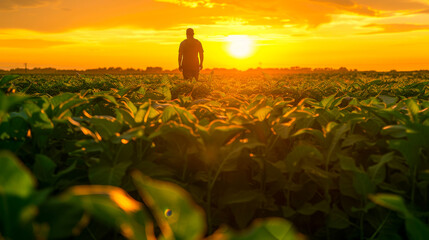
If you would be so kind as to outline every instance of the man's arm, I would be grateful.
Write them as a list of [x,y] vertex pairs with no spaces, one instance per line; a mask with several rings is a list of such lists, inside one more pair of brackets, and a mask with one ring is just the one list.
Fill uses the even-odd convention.
[[182,66],[183,53],[180,51],[179,50],[178,61],[179,67],[179,71],[182,71],[183,67]]
[[204,52],[202,51],[199,53],[200,57],[200,65],[199,66],[201,71],[203,68],[203,64],[204,56]]
[[179,71],[182,71],[183,69],[182,63],[183,59],[183,52],[182,48],[183,42],[180,44],[178,58]]
[[199,67],[201,71],[203,69],[204,53],[201,43],[200,44],[200,48],[199,53],[200,59],[200,63]]

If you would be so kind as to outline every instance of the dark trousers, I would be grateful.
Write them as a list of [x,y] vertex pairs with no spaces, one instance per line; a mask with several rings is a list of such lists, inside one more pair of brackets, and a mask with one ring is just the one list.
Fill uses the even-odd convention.
[[195,80],[198,80],[199,74],[199,70],[197,69],[198,70],[193,69],[189,69],[183,68],[183,76],[185,80],[187,79],[191,80],[189,79],[195,78]]

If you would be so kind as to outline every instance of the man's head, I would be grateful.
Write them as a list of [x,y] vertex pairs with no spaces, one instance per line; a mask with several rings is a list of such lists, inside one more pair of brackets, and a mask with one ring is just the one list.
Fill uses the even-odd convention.
[[194,30],[192,28],[188,28],[186,31],[187,38],[193,38],[194,36]]

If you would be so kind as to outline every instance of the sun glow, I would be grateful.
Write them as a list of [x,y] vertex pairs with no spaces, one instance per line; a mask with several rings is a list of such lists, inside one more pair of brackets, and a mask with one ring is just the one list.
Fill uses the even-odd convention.
[[252,54],[254,46],[254,42],[253,41],[249,36],[245,35],[229,35],[226,39],[227,43],[228,41],[228,45],[227,49],[230,55],[231,55],[237,58],[244,58],[248,57]]

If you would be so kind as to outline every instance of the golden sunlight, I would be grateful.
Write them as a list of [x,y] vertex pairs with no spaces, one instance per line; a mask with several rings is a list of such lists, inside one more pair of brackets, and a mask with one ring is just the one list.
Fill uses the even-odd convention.
[[244,58],[248,57],[253,53],[254,43],[252,39],[247,35],[230,35],[226,37],[226,41],[228,42],[228,47],[227,47],[229,54],[237,58]]

